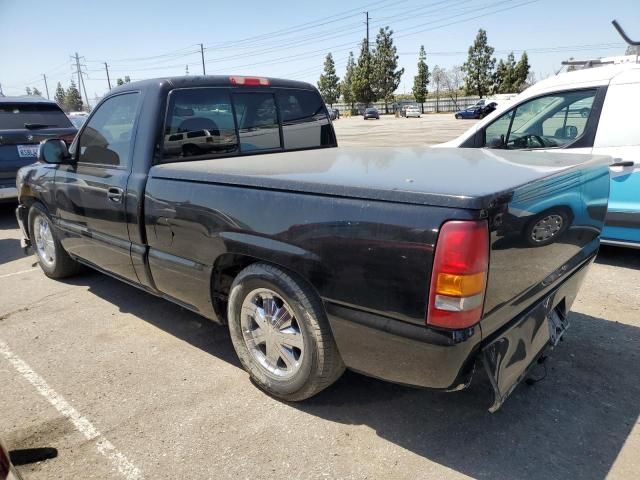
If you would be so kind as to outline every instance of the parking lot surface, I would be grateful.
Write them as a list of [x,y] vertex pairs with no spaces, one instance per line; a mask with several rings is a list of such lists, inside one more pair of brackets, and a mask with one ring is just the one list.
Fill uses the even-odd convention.
[[[99,273],[89,272],[65,281],[49,280],[21,250],[12,205],[0,207],[0,434],[10,449],[53,447],[59,450],[56,459],[20,467],[25,479],[276,479],[419,479],[424,478],[549,479],[638,479],[640,473],[640,252],[603,247],[573,307],[570,330],[550,358],[545,379],[531,387],[521,384],[498,413],[487,413],[491,391],[481,382],[462,392],[445,394],[397,386],[348,372],[335,385],[304,403],[288,404],[272,399],[253,386],[237,361],[225,326],[216,326],[197,315]],[[334,123],[340,145],[419,147],[452,139],[474,122],[455,120],[452,115],[430,115],[417,119],[383,117],[379,122],[346,117]]]

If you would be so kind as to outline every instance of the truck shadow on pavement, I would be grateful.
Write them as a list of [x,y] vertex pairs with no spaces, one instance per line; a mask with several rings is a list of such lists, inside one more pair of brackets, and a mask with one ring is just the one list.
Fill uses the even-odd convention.
[[237,367],[242,368],[233,348],[227,327],[219,325],[182,307],[126,284],[101,273],[88,270],[84,274],[61,281],[71,285],[78,285],[87,286],[91,293],[118,307],[122,313],[129,313],[204,351],[224,361]]
[[596,263],[617,267],[629,268],[633,269],[640,270],[640,250],[602,245],[597,258],[596,259]]
[[[334,385],[313,398],[290,406],[320,418],[348,425],[366,425],[384,439],[425,458],[475,478],[506,479],[549,479],[562,478],[601,479],[606,477],[636,422],[640,411],[640,387],[637,370],[640,363],[640,328],[572,312],[572,325],[565,339],[550,355],[546,378],[533,386],[520,385],[497,414],[487,413],[493,394],[482,376],[467,390],[454,393],[442,393],[399,386],[348,372]],[[226,329],[182,308],[97,273],[88,273],[67,281],[72,284],[89,286],[89,291],[129,313],[214,356],[241,369]]]
[[324,419],[347,424],[366,425],[375,430],[379,436],[421,456],[475,478],[504,479],[605,479],[637,420],[640,412],[638,373],[640,358],[640,328],[572,312],[572,325],[564,341],[552,352],[548,361],[546,378],[533,386],[521,384],[498,412],[492,415],[486,411],[493,397],[487,382],[476,382],[467,390],[455,393],[442,393],[411,389],[348,373],[330,389],[295,407]]

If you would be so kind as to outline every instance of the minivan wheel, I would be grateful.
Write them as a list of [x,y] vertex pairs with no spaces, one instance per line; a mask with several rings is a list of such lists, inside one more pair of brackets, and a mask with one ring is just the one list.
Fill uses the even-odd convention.
[[570,216],[564,209],[552,209],[538,215],[532,220],[528,224],[524,232],[527,243],[531,246],[543,246],[554,242],[570,227]]
[[56,279],[64,278],[78,273],[82,268],[80,264],[71,258],[61,245],[57,237],[51,220],[45,210],[41,205],[36,203],[30,208],[28,220],[29,230],[34,250],[40,266],[43,271],[48,277]]
[[299,401],[311,397],[330,385],[342,375],[344,367],[331,332],[321,301],[311,288],[277,267],[261,262],[249,266],[239,273],[232,285],[228,305],[228,315],[229,329],[234,348],[243,366],[255,384],[269,394],[286,401]]

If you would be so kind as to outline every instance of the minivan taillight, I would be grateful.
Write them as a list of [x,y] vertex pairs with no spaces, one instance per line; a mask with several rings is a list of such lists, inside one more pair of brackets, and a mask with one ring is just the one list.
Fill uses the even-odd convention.
[[479,322],[481,318],[486,287],[489,257],[489,240],[488,225],[486,221],[456,221],[447,221],[441,227],[435,251],[432,274],[426,323],[432,326],[453,329],[467,328]]

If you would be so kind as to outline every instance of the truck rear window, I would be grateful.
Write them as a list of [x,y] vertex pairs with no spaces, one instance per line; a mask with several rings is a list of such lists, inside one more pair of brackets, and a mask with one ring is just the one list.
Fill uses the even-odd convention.
[[275,88],[262,91],[245,91],[220,87],[174,89],[170,95],[165,125],[162,157],[166,162],[189,158],[207,158],[260,152],[336,146],[335,134],[329,120],[326,108],[318,92],[301,89]]
[[66,128],[73,127],[70,121],[60,108],[54,104],[44,103],[40,104],[36,103],[0,103],[0,129],[25,129],[27,124],[31,124],[46,125],[47,127]]

